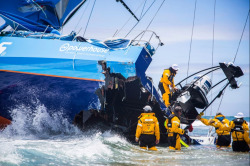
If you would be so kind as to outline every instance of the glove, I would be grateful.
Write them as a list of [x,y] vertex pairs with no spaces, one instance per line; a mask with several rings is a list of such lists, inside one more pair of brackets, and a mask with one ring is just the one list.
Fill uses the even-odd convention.
[[196,119],[200,120],[201,118],[202,115],[203,117],[204,113],[205,112],[202,112],[198,115],[197,115]]
[[201,115],[199,115],[201,114],[197,115],[196,119],[200,120],[201,119]]
[[210,120],[209,123],[209,124],[213,124],[215,121],[214,120]]
[[184,129],[184,134],[182,135],[187,135],[188,133],[187,128],[185,131]]
[[159,144],[159,140],[156,140],[156,144]]
[[135,138],[135,141],[138,142],[139,140],[139,138]]

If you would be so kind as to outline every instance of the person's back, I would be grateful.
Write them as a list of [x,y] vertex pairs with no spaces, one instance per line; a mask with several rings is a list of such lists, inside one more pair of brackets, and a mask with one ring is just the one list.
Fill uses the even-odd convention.
[[234,117],[237,119],[232,120],[230,123],[231,130],[232,134],[233,141],[232,146],[233,151],[235,151],[248,152],[250,149],[249,150],[250,145],[249,138],[249,128],[247,123],[243,118],[243,113],[238,113],[237,116]]
[[156,150],[158,149],[154,146],[159,143],[160,137],[160,133],[158,120],[155,116],[155,113],[151,113],[152,109],[151,111],[145,111],[145,106],[144,109],[145,113],[142,113],[139,117],[138,123],[136,131],[136,142],[140,141],[139,143],[141,148],[146,149],[148,148],[150,150]]

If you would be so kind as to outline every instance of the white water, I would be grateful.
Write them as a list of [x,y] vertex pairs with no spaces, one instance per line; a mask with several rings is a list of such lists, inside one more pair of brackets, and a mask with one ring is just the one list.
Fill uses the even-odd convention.
[[[165,147],[158,147],[158,152],[141,150],[138,146],[130,143],[120,136],[110,131],[107,131],[103,133],[97,130],[86,132],[81,132],[74,126],[65,119],[60,111],[50,115],[47,110],[43,105],[38,105],[35,111],[32,112],[29,108],[21,107],[14,110],[12,115],[14,119],[13,123],[0,133],[0,166],[25,165],[25,166],[34,165],[223,165],[249,165],[249,153],[233,153],[231,148],[221,149],[216,149],[215,145],[205,146],[191,146],[188,148],[184,148],[180,151],[170,151]],[[196,126],[201,126],[198,124],[194,126],[194,131]],[[194,123],[199,123],[198,121]]]

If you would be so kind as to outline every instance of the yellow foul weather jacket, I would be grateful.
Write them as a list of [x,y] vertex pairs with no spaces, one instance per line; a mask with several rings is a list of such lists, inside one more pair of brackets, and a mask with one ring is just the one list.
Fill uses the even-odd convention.
[[236,124],[237,122],[233,120],[233,121],[230,122],[230,126],[232,130],[232,135],[233,141],[244,141],[248,144],[250,144],[249,133],[249,128],[247,122],[244,120],[241,125],[242,126],[236,126]]
[[[216,131],[217,134],[220,135],[230,135],[231,127],[230,129],[229,120],[224,118],[226,117],[223,115],[218,115],[213,118],[215,119],[209,119],[209,120],[202,118],[200,120],[202,123],[208,126],[210,125],[211,126],[215,127]],[[224,120],[221,121],[219,120],[220,118]],[[213,121],[215,122],[212,122]]]
[[175,74],[173,73],[171,73],[170,69],[165,69],[163,73],[162,77],[160,81],[163,85],[163,87],[165,91],[165,92],[162,96],[162,97],[164,101],[166,106],[168,107],[170,105],[169,100],[170,89],[169,85],[170,86],[173,88],[175,88],[174,79]]
[[142,113],[139,117],[138,123],[136,131],[136,139],[139,139],[140,135],[143,134],[155,135],[156,136],[156,140],[160,140],[160,133],[158,120],[155,116],[155,113]]
[[168,135],[169,149],[179,150],[181,149],[180,138],[180,134],[183,135],[185,131],[186,130],[181,129],[180,126],[180,121],[178,117],[173,114],[168,117],[170,118],[167,118],[164,124],[165,128],[167,129]]

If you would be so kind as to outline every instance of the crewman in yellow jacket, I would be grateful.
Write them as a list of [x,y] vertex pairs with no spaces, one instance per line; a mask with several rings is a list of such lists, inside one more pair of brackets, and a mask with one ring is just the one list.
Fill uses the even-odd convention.
[[162,94],[162,99],[163,99],[166,106],[166,107],[170,106],[170,94],[171,96],[170,90],[170,86],[172,90],[176,90],[177,88],[175,86],[174,82],[174,78],[178,70],[179,69],[177,64],[173,64],[169,69],[165,69],[162,75],[162,77],[160,81],[158,86]]
[[231,141],[231,137],[230,133],[231,129],[229,124],[229,120],[225,118],[225,117],[222,113],[218,112],[214,118],[215,119],[207,119],[201,118],[201,115],[198,115],[197,118],[198,119],[204,124],[208,126],[212,126],[215,127],[216,132],[218,137],[216,141],[216,144],[217,148],[224,147],[230,147]]
[[181,150],[180,135],[181,134],[182,136],[185,132],[185,130],[181,129],[180,126],[180,121],[179,117],[181,116],[182,112],[182,108],[180,106],[176,106],[174,110],[171,115],[167,118],[164,124],[164,125],[167,130],[168,135],[168,139],[169,149],[176,150]]
[[158,120],[155,116],[155,113],[152,113],[152,108],[148,105],[147,105],[143,108],[144,112],[139,117],[138,123],[136,131],[135,140],[137,143],[139,140],[139,144],[141,148],[145,149],[152,150],[156,151],[158,149],[154,146],[159,143],[160,137],[160,133]]
[[231,130],[232,134],[233,141],[232,146],[233,151],[242,152],[248,152],[250,149],[249,129],[247,122],[244,119],[244,114],[240,112],[234,117],[237,119],[232,120],[230,123]]

